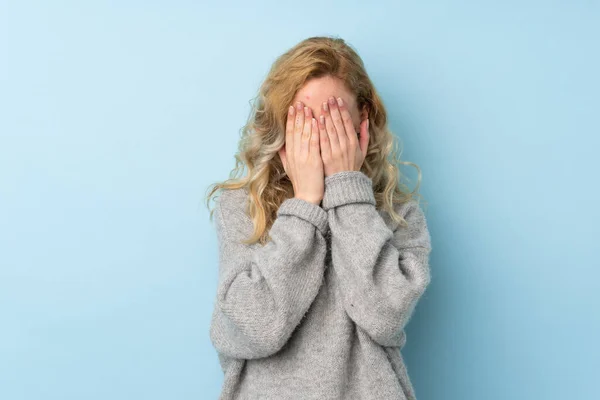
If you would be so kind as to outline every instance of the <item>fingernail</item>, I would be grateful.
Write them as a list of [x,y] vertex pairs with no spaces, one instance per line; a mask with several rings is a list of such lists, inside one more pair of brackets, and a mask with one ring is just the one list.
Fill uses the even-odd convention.
[[343,101],[341,97],[338,97],[337,100],[338,106],[341,106],[339,107],[343,106]]
[[329,100],[329,104],[331,105],[335,105],[336,103],[336,101],[334,97],[330,97]]
[[329,109],[328,103],[326,101],[325,103],[324,101],[323,106],[324,111],[328,111]]
[[288,111],[289,115],[293,115],[294,111],[294,107],[292,106],[290,106]]
[[302,110],[302,106],[301,102],[297,102],[296,105],[297,110]]

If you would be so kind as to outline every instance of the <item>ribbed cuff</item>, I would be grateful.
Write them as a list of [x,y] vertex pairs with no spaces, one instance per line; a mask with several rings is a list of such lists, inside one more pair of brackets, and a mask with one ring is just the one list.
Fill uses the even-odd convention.
[[288,198],[282,202],[277,212],[278,215],[293,215],[303,219],[313,224],[320,230],[323,235],[327,232],[328,226],[328,216],[325,210],[318,205],[299,198]]
[[372,180],[365,174],[361,171],[342,171],[329,176],[325,177],[325,187],[322,205],[323,210],[327,211],[332,208],[342,205],[352,203],[368,203],[376,205],[372,184]]

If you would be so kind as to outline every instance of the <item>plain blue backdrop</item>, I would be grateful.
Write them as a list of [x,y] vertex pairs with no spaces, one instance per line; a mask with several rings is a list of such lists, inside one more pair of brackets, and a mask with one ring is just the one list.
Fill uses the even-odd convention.
[[[0,400],[217,399],[223,376],[208,334],[217,278],[217,242],[203,199],[209,183],[227,178],[250,101],[275,58],[299,41],[312,35],[338,35],[357,48],[390,114],[390,127],[401,138],[404,158],[422,168],[421,192],[432,238],[432,281],[408,326],[404,357],[419,400],[597,399],[600,353],[599,171],[600,125],[600,7],[597,1],[396,2],[330,1],[324,3],[152,1],[0,1]],[[403,166],[403,172],[415,183],[415,169]]]

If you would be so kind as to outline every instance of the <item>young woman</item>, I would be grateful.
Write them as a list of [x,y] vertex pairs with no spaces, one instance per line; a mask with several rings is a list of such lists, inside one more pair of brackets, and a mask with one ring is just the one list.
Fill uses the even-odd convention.
[[296,45],[276,60],[259,91],[251,116],[243,131],[235,171],[247,166],[247,175],[214,185],[207,199],[221,188],[214,210],[219,250],[219,284],[210,329],[210,340],[216,349],[225,378],[220,399],[416,399],[400,350],[406,341],[404,328],[430,281],[429,258],[431,243],[425,217],[414,197],[401,183],[394,137],[387,127],[387,114],[358,54],[340,37],[311,37]]

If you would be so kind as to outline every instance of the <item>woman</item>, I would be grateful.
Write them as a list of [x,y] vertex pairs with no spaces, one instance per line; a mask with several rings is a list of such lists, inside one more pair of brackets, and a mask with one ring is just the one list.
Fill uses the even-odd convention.
[[209,197],[218,189],[223,189],[215,205],[215,225],[219,246],[219,281],[209,337],[217,350],[224,377],[221,399],[416,399],[400,350],[406,342],[404,328],[430,281],[429,260],[431,245],[426,219],[413,196],[401,183],[393,136],[387,127],[386,112],[358,54],[341,38],[311,37],[299,43],[276,60],[262,86],[251,117],[243,132],[235,170],[247,166],[247,175],[214,185]]

